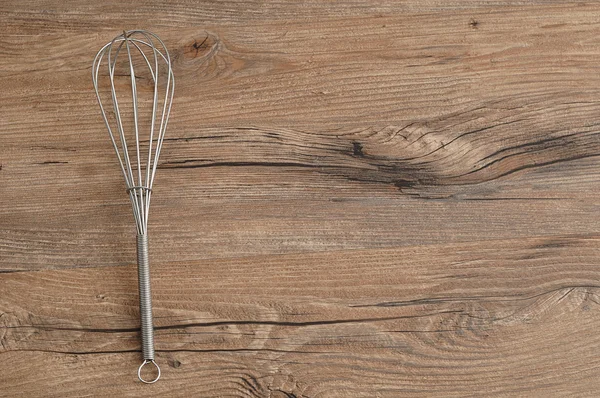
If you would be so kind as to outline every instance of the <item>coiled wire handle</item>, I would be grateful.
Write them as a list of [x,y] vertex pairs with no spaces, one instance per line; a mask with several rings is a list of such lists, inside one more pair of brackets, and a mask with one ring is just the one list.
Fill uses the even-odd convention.
[[[138,377],[142,382],[150,384],[155,382],[161,377],[160,369],[154,360],[155,351],[154,348],[154,337],[151,292],[149,266],[148,247],[148,236],[137,234],[137,241],[138,280],[141,324],[142,348],[144,361],[140,366],[138,370]],[[150,380],[146,380],[142,378],[141,373],[143,367],[149,363],[153,363],[158,372],[157,378]]]

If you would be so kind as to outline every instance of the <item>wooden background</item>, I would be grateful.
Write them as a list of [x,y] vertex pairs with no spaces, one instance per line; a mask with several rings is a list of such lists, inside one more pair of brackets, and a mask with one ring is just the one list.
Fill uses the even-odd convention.
[[[303,398],[366,397],[597,396],[600,385],[600,246],[598,220],[600,205],[600,4],[576,1],[346,0],[338,2],[188,1],[53,1],[7,1],[0,5],[0,397],[150,396]],[[140,384],[135,374],[140,358],[134,223],[122,179],[91,88],[91,63],[97,49],[124,29],[147,28],[163,37],[172,54],[177,85],[174,106],[155,186],[150,222],[150,239],[157,356],[164,377],[152,387]]]

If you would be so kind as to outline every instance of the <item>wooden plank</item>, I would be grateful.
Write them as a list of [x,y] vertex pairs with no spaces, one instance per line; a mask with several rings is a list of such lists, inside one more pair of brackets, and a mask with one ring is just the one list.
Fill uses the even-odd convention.
[[[333,3],[316,1],[262,2],[257,0],[241,1],[232,0],[218,1],[205,0],[191,3],[184,0],[174,0],[164,3],[148,0],[137,1],[135,8],[126,3],[113,1],[102,3],[71,2],[67,4],[58,0],[6,0],[0,6],[0,17],[5,30],[10,33],[27,33],[38,34],[42,31],[65,32],[89,31],[94,32],[107,29],[121,29],[126,25],[150,25],[158,27],[185,27],[216,24],[228,26],[273,22],[287,23],[295,21],[306,23],[316,20],[346,19],[359,16],[382,17],[389,15],[409,15],[427,13],[433,16],[443,13],[450,14],[462,11],[468,11],[479,14],[502,13],[513,10],[538,12],[543,9],[581,9],[594,5],[572,0],[531,0],[525,3],[518,0],[500,0],[488,1],[466,0],[436,0],[393,2],[386,0],[362,1],[344,0]],[[478,23],[470,25],[478,28]]]
[[[597,88],[597,29],[595,5],[512,7],[509,3],[483,9],[449,10],[443,13],[391,13],[330,19],[298,19],[183,28],[156,26],[174,53],[178,88],[151,216],[153,258],[159,262],[301,251],[358,249],[481,239],[503,239],[518,236],[597,233],[594,213],[598,191]],[[96,48],[115,35],[116,20],[100,33],[95,27],[67,26],[82,30],[77,42],[48,26],[44,35],[27,32],[3,36],[0,69],[4,96],[0,99],[2,164],[0,173],[3,207],[0,211],[0,270],[122,265],[133,258],[132,225],[121,178],[89,84],[90,62]],[[149,16],[143,7],[130,17],[133,23]],[[58,17],[38,12],[34,17],[53,22]],[[20,18],[19,7],[5,15]],[[87,19],[100,10],[83,10]]]
[[158,360],[164,367],[164,380],[149,389],[134,382],[139,346],[135,267],[103,267],[80,270],[59,270],[5,274],[0,282],[3,330],[1,362],[11,364],[0,376],[4,388],[31,396],[83,396],[93,390],[95,396],[149,394],[192,393],[204,396],[388,397],[441,395],[446,396],[566,395],[591,396],[597,391],[596,374],[600,363],[594,349],[600,342],[596,329],[600,326],[598,271],[598,238],[539,238],[395,249],[335,252],[174,263],[153,268]]

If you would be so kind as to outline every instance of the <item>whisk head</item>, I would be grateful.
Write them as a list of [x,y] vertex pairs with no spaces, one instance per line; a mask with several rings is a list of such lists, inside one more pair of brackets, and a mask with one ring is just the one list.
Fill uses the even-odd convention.
[[152,188],[170,112],[174,90],[174,80],[170,58],[167,48],[160,38],[151,32],[140,30],[125,31],[101,48],[94,60],[92,70],[92,79],[102,114],[123,173],[133,209],[138,235],[146,235],[149,209]]

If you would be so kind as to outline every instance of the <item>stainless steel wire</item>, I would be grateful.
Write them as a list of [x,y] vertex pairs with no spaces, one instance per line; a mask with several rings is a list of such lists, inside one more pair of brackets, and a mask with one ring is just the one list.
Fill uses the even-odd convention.
[[[144,30],[129,30],[119,35],[99,50],[92,65],[92,80],[102,115],[117,157],[126,185],[126,189],[131,202],[137,233],[137,255],[143,362],[138,369],[138,378],[145,383],[155,383],[160,376],[160,369],[154,360],[154,341],[149,263],[148,258],[148,217],[154,179],[171,109],[174,90],[174,79],[170,57],[165,44],[157,35]],[[143,367],[150,362],[156,366],[158,374],[152,381],[142,378],[141,372]],[[106,74],[102,73],[103,60],[106,60],[107,70]],[[110,89],[110,94],[103,100],[104,92]],[[145,83],[138,91],[138,84]],[[142,101],[140,97],[145,93],[146,97]],[[144,138],[144,126],[148,139]],[[140,66],[144,73],[139,73]]]
[[143,357],[147,360],[154,360],[154,343],[151,294],[149,268],[148,251],[148,239],[147,235],[137,235],[137,251],[138,273],[139,298],[140,304],[141,328]]

